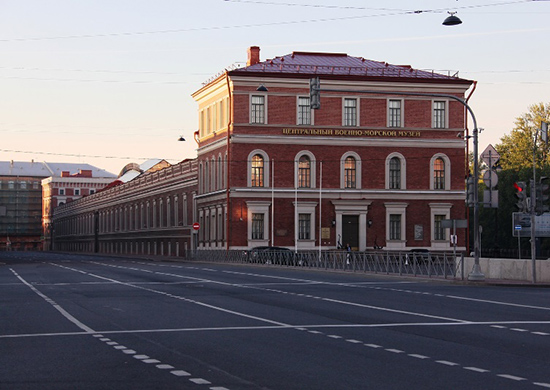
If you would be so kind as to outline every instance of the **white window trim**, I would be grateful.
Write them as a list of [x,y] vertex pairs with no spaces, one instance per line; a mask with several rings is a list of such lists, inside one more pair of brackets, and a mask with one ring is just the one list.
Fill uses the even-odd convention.
[[[386,249],[404,249],[406,246],[406,209],[408,205],[407,203],[385,203],[386,213]],[[395,214],[401,215],[401,240],[390,240],[390,215]]]
[[[311,249],[315,248],[317,227],[316,226],[316,214],[315,210],[319,202],[298,202],[298,203],[294,202],[293,203],[295,210],[295,236],[297,240],[298,245],[298,249]],[[299,214],[310,214],[310,239],[297,239],[298,235],[299,223]]]
[[314,124],[314,112],[316,111],[310,108],[310,115],[311,123],[309,124],[300,124],[299,121],[299,99],[302,98],[310,98],[309,96],[303,95],[298,95],[296,98],[296,124],[299,126],[313,126]]
[[445,189],[436,191],[450,191],[451,187],[451,165],[450,160],[447,155],[442,153],[438,153],[431,157],[430,164],[430,189],[434,191],[434,163],[437,158],[442,158],[444,162],[445,166]]
[[[401,165],[400,179],[401,181],[401,188],[398,190],[404,190],[407,188],[406,177],[406,159],[402,154],[397,152],[393,152],[387,156],[385,166],[385,188],[390,190],[390,163],[391,159],[395,157],[399,158]],[[391,190],[397,190],[396,188]],[[433,177],[432,180],[433,182]]]
[[[359,127],[360,123],[360,104],[361,100],[360,97],[356,96],[344,96],[343,95],[341,104],[342,114],[342,118],[341,122],[343,127],[350,128]],[[347,125],[345,123],[345,103],[346,99],[352,99],[356,100],[357,104],[356,109],[356,124],[355,126]]]
[[362,187],[361,176],[362,178],[361,160],[360,156],[355,152],[349,151],[342,155],[340,163],[340,189],[354,190],[350,188],[345,188],[345,162],[347,157],[351,157],[355,158],[356,162],[356,189],[361,189]]
[[[306,150],[303,150],[296,154],[294,162],[295,162],[294,177],[294,182],[295,188],[298,188],[299,182],[298,178],[299,166],[299,161],[302,156],[306,155],[310,158],[311,166],[310,176],[311,180],[310,187],[311,189],[316,188],[316,159],[314,155],[310,152]],[[308,188],[299,188],[303,190]]]
[[446,240],[435,240],[434,236],[435,215],[445,215],[445,219],[450,219],[451,209],[453,205],[450,203],[429,203],[430,211],[430,230],[431,248],[435,250],[443,250],[451,248],[450,239],[450,235],[449,230],[451,229],[446,229]]
[[[260,149],[256,149],[249,153],[247,160],[247,187],[252,188],[266,188],[270,187],[270,164],[269,155],[264,151]],[[251,174],[252,162],[252,158],[257,154],[262,156],[264,160],[264,179],[263,177],[264,187],[252,187],[252,179]]]
[[[272,202],[256,201],[247,201],[247,231],[248,247],[265,246],[269,245],[269,231],[270,221],[269,217],[270,215],[269,210]],[[260,240],[256,239],[252,240],[252,214],[264,214],[264,239]]]
[[[404,127],[404,99],[400,98],[388,98],[387,101],[387,109],[386,113],[387,117],[387,122],[386,126],[389,128],[400,128]],[[399,101],[401,102],[400,107],[400,122],[398,126],[390,126],[390,101]]]
[[[268,95],[265,93],[261,93],[255,92],[257,93],[250,93],[249,96],[249,123],[253,125],[267,125],[268,123]],[[262,123],[252,122],[252,96],[263,96],[264,98],[264,122]]]
[[[431,127],[435,129],[448,129],[449,127],[449,101],[446,99],[433,99],[431,103]],[[435,127],[435,121],[434,108],[435,102],[444,102],[445,104],[445,123],[444,127]]]

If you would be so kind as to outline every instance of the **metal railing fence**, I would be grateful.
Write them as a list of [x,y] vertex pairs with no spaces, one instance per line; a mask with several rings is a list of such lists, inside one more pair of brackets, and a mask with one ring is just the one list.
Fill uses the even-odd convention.
[[243,251],[239,250],[202,249],[194,251],[186,251],[185,260],[227,263],[261,264],[269,266],[312,268],[316,269],[381,274],[391,274],[415,276],[464,279],[463,254],[458,252],[456,256],[451,252],[410,252],[388,251],[349,252],[338,250],[320,251],[302,251],[294,252],[290,250]]

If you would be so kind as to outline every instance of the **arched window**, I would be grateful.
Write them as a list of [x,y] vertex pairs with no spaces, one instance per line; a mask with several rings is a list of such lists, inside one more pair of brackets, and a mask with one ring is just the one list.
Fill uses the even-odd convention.
[[308,155],[302,155],[299,160],[298,165],[298,188],[311,188],[311,161]]
[[357,188],[357,180],[356,182],[357,172],[356,160],[353,156],[349,156],[345,159],[344,170],[344,188]]
[[250,152],[248,156],[247,163],[247,187],[270,187],[270,163],[269,156],[263,150],[259,149],[255,149]]
[[397,157],[393,157],[390,159],[389,170],[389,188],[392,189],[400,189],[401,187],[401,162],[399,158]]
[[264,187],[264,157],[259,154],[257,154],[252,157],[251,166],[251,173],[250,171],[251,179],[251,187]]
[[445,188],[445,163],[443,159],[444,158],[439,157],[434,160],[433,167],[433,184],[434,182],[433,188],[437,190],[444,190]]

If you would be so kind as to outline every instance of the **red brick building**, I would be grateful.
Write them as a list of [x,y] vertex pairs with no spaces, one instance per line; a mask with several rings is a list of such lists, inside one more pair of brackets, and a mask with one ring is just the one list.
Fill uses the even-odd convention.
[[[456,136],[466,129],[464,105],[449,98],[434,95],[450,95],[462,98],[474,82],[451,75],[447,75],[353,57],[346,54],[297,52],[261,62],[259,47],[250,47],[246,66],[228,71],[204,84],[193,96],[198,103],[199,129],[195,135],[199,146],[197,159],[199,183],[196,205],[200,225],[198,247],[238,249],[269,245],[301,249],[331,249],[347,244],[359,251],[375,247],[399,250],[414,248],[445,250],[451,247],[449,230],[440,226],[443,219],[465,219],[465,194],[466,154],[464,140]],[[320,110],[310,110],[309,84],[312,77],[320,77],[322,91]],[[462,229],[458,234],[458,249],[465,249],[466,233]]]

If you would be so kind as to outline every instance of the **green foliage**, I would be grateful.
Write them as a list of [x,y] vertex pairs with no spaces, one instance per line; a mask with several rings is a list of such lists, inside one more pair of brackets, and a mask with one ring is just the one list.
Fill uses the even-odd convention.
[[[480,204],[480,224],[483,228],[481,248],[517,249],[517,238],[512,236],[512,213],[517,212],[515,182],[522,181],[529,183],[533,176],[533,137],[541,126],[541,121],[550,122],[550,103],[538,103],[529,107],[529,112],[525,113],[516,119],[514,128],[509,135],[502,136],[501,143],[494,147],[501,156],[499,164],[503,169],[498,175],[499,209],[484,208]],[[549,147],[542,140],[539,135],[536,140],[535,157],[537,183],[541,176],[550,176],[550,161],[548,154]],[[484,183],[479,184],[479,199],[483,202]],[[529,238],[522,238],[522,249],[529,248]],[[542,239],[543,249],[550,246],[550,239]],[[470,242],[473,243],[472,231],[471,233]],[[473,219],[472,208],[470,218]]]
[[[532,167],[533,159],[533,140],[538,129],[540,129],[542,121],[550,122],[550,103],[539,103],[530,106],[528,112],[515,119],[515,127],[508,136],[506,135],[501,138],[501,143],[494,147],[501,156],[500,163],[503,169],[519,169]],[[541,140],[540,133],[536,140],[535,157],[538,167],[548,162],[548,146]]]

